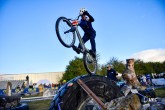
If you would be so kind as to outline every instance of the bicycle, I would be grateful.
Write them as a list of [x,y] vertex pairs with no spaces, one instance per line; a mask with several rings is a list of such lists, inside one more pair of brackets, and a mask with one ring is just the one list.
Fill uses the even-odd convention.
[[91,75],[96,73],[97,65],[97,61],[95,57],[93,55],[85,46],[78,29],[78,20],[80,16],[80,15],[76,18],[78,19],[69,19],[65,17],[59,17],[56,22],[55,27],[56,33],[58,38],[62,45],[68,48],[70,48],[74,46],[76,40],[76,36],[77,36],[80,44],[82,48],[81,47],[80,51],[83,55],[83,58],[84,66],[88,73]]

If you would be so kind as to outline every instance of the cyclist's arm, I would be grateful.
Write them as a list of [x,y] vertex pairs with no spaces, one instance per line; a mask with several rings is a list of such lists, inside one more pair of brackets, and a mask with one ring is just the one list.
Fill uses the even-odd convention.
[[82,27],[86,27],[87,26],[87,22],[85,21],[81,21],[83,20],[79,21],[79,26]]
[[91,22],[94,22],[94,19],[86,10],[83,14],[88,16],[89,18],[90,23]]
[[89,14],[90,15],[86,15],[89,17],[89,21],[92,22],[94,22],[94,18]]

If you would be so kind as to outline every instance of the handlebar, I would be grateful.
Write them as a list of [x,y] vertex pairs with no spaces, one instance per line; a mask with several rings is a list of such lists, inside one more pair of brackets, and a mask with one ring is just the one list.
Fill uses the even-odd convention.
[[73,21],[78,20],[81,15],[79,15],[75,18],[77,19],[68,18],[68,20]]
[[[78,15],[76,19],[67,18],[69,19],[67,20],[73,21],[72,24],[73,25],[78,25],[78,20],[81,15],[79,15],[79,17]],[[74,27],[75,26],[71,27],[72,28],[64,32],[64,34],[71,32],[73,32],[77,29]]]
[[70,27],[72,28],[64,32],[64,34],[71,32],[73,32],[77,29],[74,27]]

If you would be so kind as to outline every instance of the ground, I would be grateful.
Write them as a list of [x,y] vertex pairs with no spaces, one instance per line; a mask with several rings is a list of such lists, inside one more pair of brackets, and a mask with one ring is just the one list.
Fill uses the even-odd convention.
[[[53,100],[42,100],[42,101],[28,102],[29,108],[29,110],[48,110],[50,105],[50,102]],[[165,93],[164,95],[165,91],[165,87],[163,88],[159,88],[155,89],[155,90],[157,97],[165,98]]]
[[160,88],[156,89],[155,90],[157,97],[165,98],[165,86],[164,88]]
[[34,102],[30,102],[26,103],[29,105],[29,110],[48,110],[50,106],[50,102],[53,100],[42,100],[40,101],[34,101],[36,102],[32,101]]

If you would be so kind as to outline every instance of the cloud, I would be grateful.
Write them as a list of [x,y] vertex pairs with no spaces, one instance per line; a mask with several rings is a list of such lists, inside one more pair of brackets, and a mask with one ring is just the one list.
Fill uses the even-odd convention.
[[165,49],[148,49],[150,50],[146,50],[136,53],[134,53],[131,57],[135,59],[139,59],[144,61],[145,62],[161,62],[165,61]]

